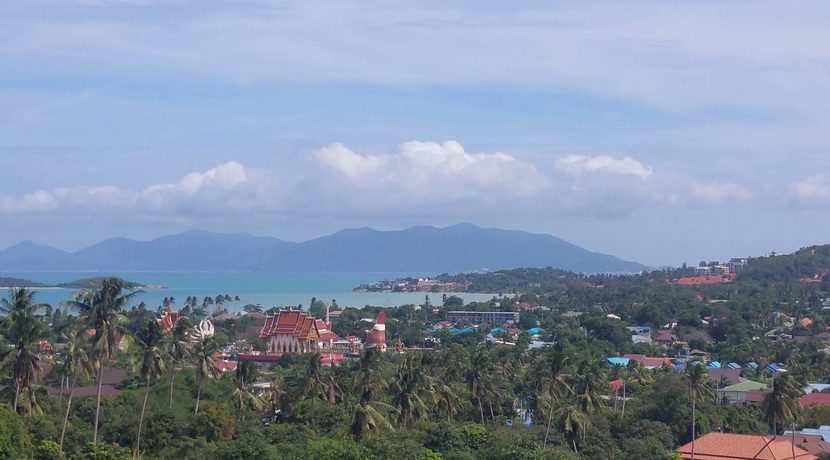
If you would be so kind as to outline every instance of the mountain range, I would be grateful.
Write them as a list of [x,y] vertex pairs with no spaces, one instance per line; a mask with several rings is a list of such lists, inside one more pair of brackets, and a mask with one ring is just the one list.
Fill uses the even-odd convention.
[[450,272],[505,269],[521,267],[550,267],[579,272],[638,272],[649,267],[608,255],[589,251],[551,235],[479,227],[469,224],[459,224],[445,228],[417,227],[396,231],[380,231],[368,228],[347,229],[330,235],[298,243],[288,242],[277,238],[252,236],[246,233],[220,234],[201,231],[191,231],[144,241],[121,238],[112,238],[72,253],[26,241],[0,251],[0,271],[244,271],[303,272]]

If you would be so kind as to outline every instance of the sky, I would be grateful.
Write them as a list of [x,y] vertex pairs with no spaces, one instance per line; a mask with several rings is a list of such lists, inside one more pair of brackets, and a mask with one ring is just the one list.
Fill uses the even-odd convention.
[[389,230],[421,225],[445,226],[462,223],[551,234],[588,249],[659,267],[792,251],[830,239],[830,2],[729,1],[412,1],[29,0],[0,3],[0,250],[25,240],[73,251],[113,236],[145,240],[193,229],[255,234],[299,242],[355,226]]

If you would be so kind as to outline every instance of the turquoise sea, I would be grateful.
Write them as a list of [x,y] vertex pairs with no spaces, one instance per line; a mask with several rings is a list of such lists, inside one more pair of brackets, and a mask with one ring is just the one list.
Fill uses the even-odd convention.
[[[367,305],[389,307],[407,304],[423,304],[426,293],[355,293],[350,290],[361,284],[410,276],[434,276],[434,274],[411,273],[292,273],[233,272],[229,273],[198,272],[1,272],[0,276],[23,278],[47,284],[64,283],[83,278],[103,276],[116,276],[145,285],[164,285],[167,289],[147,289],[136,297],[135,303],[145,302],[148,308],[160,307],[163,297],[174,297],[176,307],[181,309],[187,296],[195,296],[201,301],[206,296],[228,295],[232,298],[239,296],[240,302],[225,303],[224,307],[231,311],[240,311],[245,304],[259,304],[265,309],[275,306],[309,306],[312,296],[330,304],[334,299],[341,308],[353,306],[362,308]],[[71,299],[73,290],[65,289],[39,289],[34,300],[55,305],[61,301]],[[465,302],[490,300],[494,294],[457,293]],[[442,293],[433,293],[429,296],[433,304],[440,304]]]

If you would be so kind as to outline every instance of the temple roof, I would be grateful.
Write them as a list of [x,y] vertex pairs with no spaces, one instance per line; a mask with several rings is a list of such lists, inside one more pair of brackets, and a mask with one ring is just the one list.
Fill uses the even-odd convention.
[[321,336],[318,326],[322,321],[318,320],[304,312],[297,310],[279,310],[275,316],[267,316],[259,337],[264,338],[275,335],[290,335],[302,339],[315,339]]

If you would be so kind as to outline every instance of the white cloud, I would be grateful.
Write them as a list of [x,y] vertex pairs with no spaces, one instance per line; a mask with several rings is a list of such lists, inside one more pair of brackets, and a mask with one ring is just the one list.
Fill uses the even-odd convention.
[[818,174],[809,177],[803,181],[792,185],[792,190],[796,198],[808,202],[823,202],[830,201],[830,176],[823,174]]
[[619,159],[607,155],[589,156],[571,154],[556,160],[555,167],[560,170],[577,176],[589,173],[604,173],[620,175],[633,175],[645,180],[652,175],[652,168],[639,162],[627,156]]
[[691,185],[691,192],[693,197],[702,200],[713,203],[719,203],[727,201],[750,201],[753,197],[753,193],[745,187],[731,183],[709,183],[705,184],[694,182]]
[[396,206],[402,204],[416,205],[420,201],[445,202],[468,198],[475,198],[484,201],[504,196],[529,197],[538,193],[549,185],[548,180],[531,164],[522,162],[504,153],[468,153],[457,141],[447,141],[443,143],[411,141],[400,145],[396,153],[373,155],[360,155],[340,144],[333,144],[317,152],[315,157],[321,167],[319,171],[310,171],[311,175],[321,174],[325,176],[324,183],[337,188],[346,187],[370,192],[375,198],[384,197],[384,203],[375,203],[381,206]]
[[648,209],[710,206],[728,202],[739,203],[751,200],[753,193],[741,185],[698,182],[669,171],[656,171],[632,157],[569,155],[553,160],[553,168],[547,175],[532,164],[505,153],[471,153],[456,141],[449,140],[442,143],[415,141],[403,143],[390,153],[370,154],[359,153],[338,142],[312,152],[300,170],[288,172],[282,165],[272,170],[249,168],[235,161],[226,162],[205,171],[184,174],[178,181],[152,184],[136,190],[110,185],[87,185],[41,190],[18,197],[0,197],[0,213],[72,216],[98,216],[102,218],[199,223],[232,216],[238,222],[307,217],[394,219],[399,218],[420,219],[441,218],[459,220],[500,216],[515,218],[528,215],[584,215],[618,217]]

